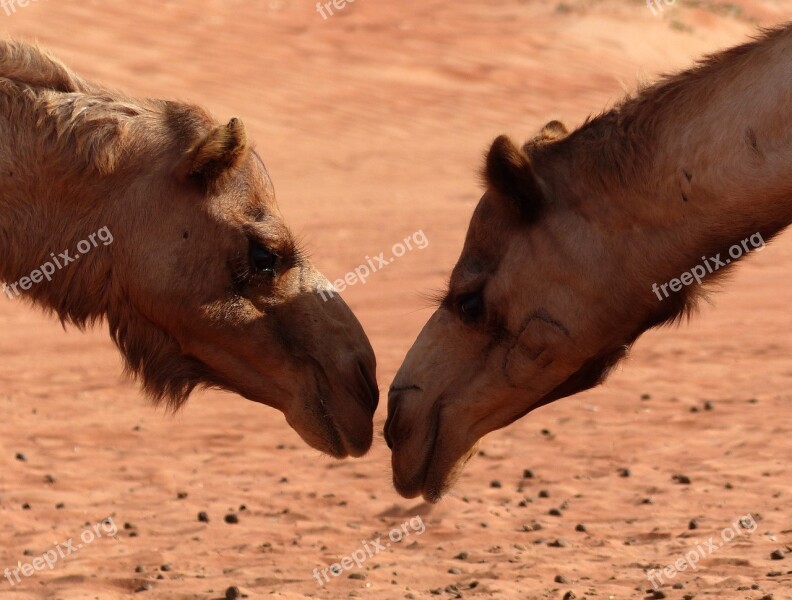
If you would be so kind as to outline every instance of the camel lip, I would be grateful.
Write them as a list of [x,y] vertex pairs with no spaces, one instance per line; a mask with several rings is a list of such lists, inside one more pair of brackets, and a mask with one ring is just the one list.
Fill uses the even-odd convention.
[[344,459],[349,457],[352,453],[349,449],[347,441],[341,431],[340,427],[336,424],[335,420],[328,409],[324,401],[320,399],[321,421],[324,425],[325,433],[324,439],[328,443],[329,447],[326,452],[336,459]]
[[[351,457],[358,458],[364,456],[371,448],[373,441],[373,431],[371,431],[371,435],[366,438],[359,441],[352,440],[343,427],[339,426],[335,418],[324,402],[320,402],[321,417],[324,424],[326,433],[325,439],[330,445],[330,449],[326,452],[335,458],[339,459],[343,459]],[[368,415],[371,414],[367,411],[363,411]]]
[[[436,415],[432,418],[429,436],[427,437],[428,447],[418,468],[406,481],[400,478],[394,464],[393,477],[394,486],[399,494],[406,498],[413,498],[421,496],[430,503],[436,503],[443,495],[439,492],[443,485],[438,486],[434,482],[427,487],[427,482],[435,456],[440,428],[440,416],[438,410]],[[391,463],[395,463],[396,458],[395,453]]]
[[[321,364],[317,362],[317,368],[314,372],[314,397],[310,403],[315,416],[320,423],[323,431],[322,439],[323,443],[321,447],[311,444],[315,448],[337,459],[344,459],[350,457],[360,457],[364,455],[370,450],[373,440],[373,434],[363,441],[355,441],[351,439],[345,429],[339,425],[333,413],[332,407],[335,402],[341,401],[341,397],[332,393],[328,378]],[[350,401],[360,408],[367,418],[374,416],[371,407],[360,401],[352,391],[344,390],[351,395]],[[366,386],[367,394],[370,389]]]

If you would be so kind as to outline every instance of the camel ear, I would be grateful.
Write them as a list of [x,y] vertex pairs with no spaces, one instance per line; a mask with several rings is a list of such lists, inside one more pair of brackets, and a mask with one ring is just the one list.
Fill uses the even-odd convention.
[[213,129],[189,151],[181,171],[187,178],[197,178],[208,183],[216,180],[223,174],[238,164],[243,157],[248,147],[247,136],[244,124],[238,118],[232,118],[227,125],[218,126]]
[[538,141],[555,141],[563,138],[567,136],[569,132],[565,125],[561,122],[557,120],[554,120],[547,123],[542,129],[538,137]]
[[542,194],[528,155],[515,145],[509,137],[504,135],[499,137],[493,142],[486,159],[485,178],[489,187],[500,194],[516,201],[520,211],[527,219],[534,219],[542,208]]

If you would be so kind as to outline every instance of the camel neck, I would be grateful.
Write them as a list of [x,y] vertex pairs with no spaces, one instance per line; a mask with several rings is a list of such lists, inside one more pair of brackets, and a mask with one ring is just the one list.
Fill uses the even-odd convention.
[[25,298],[54,311],[65,321],[83,323],[104,314],[111,261],[110,255],[114,239],[113,224],[106,221],[105,213],[113,183],[68,166],[78,162],[72,157],[64,156],[61,148],[55,146],[52,135],[41,134],[31,121],[25,126],[24,112],[12,97],[4,96],[0,103],[14,106],[0,115],[0,127],[4,133],[0,142],[0,289],[0,302],[20,301]]
[[559,144],[558,157],[564,157],[554,170],[556,181],[569,173],[595,173],[591,181],[571,182],[577,207],[586,218],[621,234],[635,250],[658,255],[653,276],[670,276],[699,264],[703,256],[724,255],[732,246],[753,238],[767,241],[792,223],[792,26],[769,33],[764,38],[714,56],[700,66],[661,82],[576,131]]

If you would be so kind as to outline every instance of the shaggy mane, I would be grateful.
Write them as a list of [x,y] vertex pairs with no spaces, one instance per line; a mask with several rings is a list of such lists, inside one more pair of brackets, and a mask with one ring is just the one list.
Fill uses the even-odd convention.
[[18,41],[0,41],[0,99],[7,114],[33,115],[37,126],[49,131],[66,152],[82,158],[85,166],[105,175],[115,169],[124,150],[125,134],[135,118],[153,110],[154,106],[145,106],[80,78],[56,58],[36,45]]

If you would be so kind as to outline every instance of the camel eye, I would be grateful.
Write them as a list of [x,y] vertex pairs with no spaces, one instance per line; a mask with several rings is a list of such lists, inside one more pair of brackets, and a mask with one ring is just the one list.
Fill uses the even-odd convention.
[[480,291],[476,293],[467,295],[461,297],[458,302],[458,309],[462,319],[467,323],[474,323],[480,320],[484,313],[484,304],[483,295]]
[[275,275],[278,260],[278,256],[268,249],[254,242],[251,242],[249,253],[251,267],[254,272],[269,275]]

